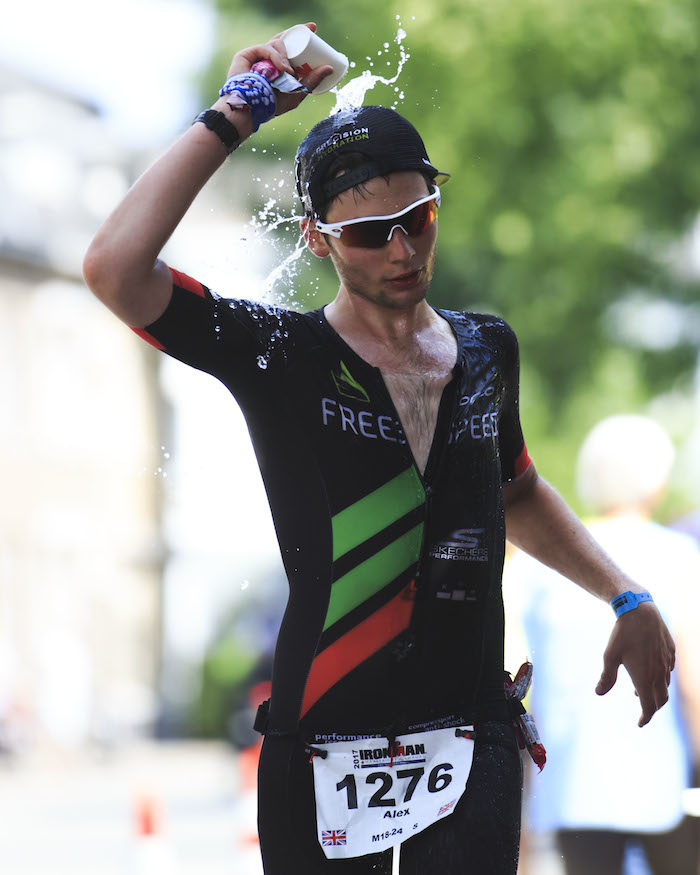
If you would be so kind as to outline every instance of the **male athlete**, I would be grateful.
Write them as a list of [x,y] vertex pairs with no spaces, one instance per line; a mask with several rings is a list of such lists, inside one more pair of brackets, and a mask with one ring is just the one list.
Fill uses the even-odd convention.
[[[652,601],[610,561],[529,460],[518,420],[518,347],[511,328],[495,317],[433,309],[426,301],[436,257],[440,174],[430,161],[416,129],[392,110],[371,106],[323,119],[300,144],[296,167],[306,243],[317,257],[331,257],[340,282],[336,298],[318,311],[302,314],[220,296],[159,260],[159,253],[200,189],[233,150],[264,122],[299,105],[301,94],[274,93],[266,80],[249,72],[262,58],[293,75],[280,38],[236,53],[220,98],[134,186],[97,235],[85,259],[85,277],[92,291],[136,332],[171,355],[222,380],[245,413],[265,483],[291,591],[277,645],[269,711],[259,716],[265,736],[259,774],[259,831],[266,875],[382,875],[391,871],[391,846],[401,844],[402,875],[513,875],[517,867],[522,765],[504,692],[501,578],[505,530],[511,541],[618,609],[597,693],[608,692],[624,664],[640,697],[642,726],[666,700],[675,647]],[[311,91],[330,70],[321,66],[301,78]]]

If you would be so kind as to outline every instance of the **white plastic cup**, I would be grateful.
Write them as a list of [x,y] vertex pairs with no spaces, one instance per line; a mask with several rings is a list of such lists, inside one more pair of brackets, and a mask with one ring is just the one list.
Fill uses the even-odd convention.
[[284,42],[289,60],[295,71],[295,75],[299,78],[319,66],[328,65],[332,66],[333,72],[328,74],[311,93],[318,94],[327,92],[339,82],[347,72],[349,65],[348,57],[337,51],[304,25],[295,25],[282,33],[281,38]]

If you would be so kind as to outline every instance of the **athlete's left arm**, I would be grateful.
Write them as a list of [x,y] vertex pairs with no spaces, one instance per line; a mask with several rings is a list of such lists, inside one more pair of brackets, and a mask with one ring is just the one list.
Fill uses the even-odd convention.
[[[537,474],[534,464],[530,464],[525,473],[515,480],[503,486],[507,536],[514,545],[576,583],[597,597],[607,601],[627,590],[639,592],[644,590],[626,575],[603,550],[553,487]],[[617,619],[604,655],[604,667],[595,692],[602,696],[615,685],[619,666],[624,665],[634,684],[642,709],[639,726],[646,725],[657,710],[667,702],[671,671],[675,663],[675,647],[670,634],[653,602],[645,602]]]

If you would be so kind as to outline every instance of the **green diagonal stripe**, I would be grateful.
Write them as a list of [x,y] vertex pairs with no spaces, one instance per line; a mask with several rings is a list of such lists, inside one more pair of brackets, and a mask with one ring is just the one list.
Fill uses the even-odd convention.
[[421,523],[333,583],[324,631],[357,606],[382,589],[418,560],[422,541],[423,523]]
[[422,484],[413,465],[393,479],[347,508],[332,517],[333,547],[333,557],[334,561],[423,503],[425,496]]

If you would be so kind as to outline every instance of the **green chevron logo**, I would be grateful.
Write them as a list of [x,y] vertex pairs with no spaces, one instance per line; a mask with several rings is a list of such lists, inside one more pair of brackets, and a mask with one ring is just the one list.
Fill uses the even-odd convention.
[[339,394],[351,399],[363,401],[369,403],[369,395],[361,385],[351,374],[344,362],[341,359],[340,366],[340,371],[331,373],[337,390]]

